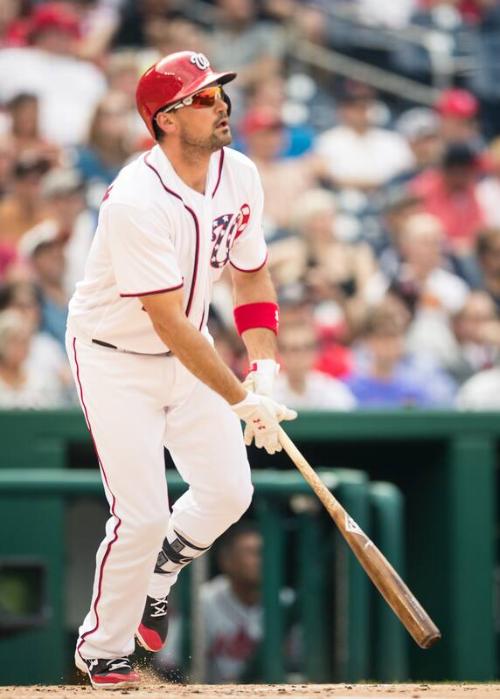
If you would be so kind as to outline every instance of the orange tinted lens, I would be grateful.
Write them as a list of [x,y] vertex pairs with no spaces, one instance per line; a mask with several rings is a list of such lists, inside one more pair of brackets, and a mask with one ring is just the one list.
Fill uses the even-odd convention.
[[197,108],[212,107],[214,104],[216,99],[221,99],[223,92],[221,86],[217,85],[216,86],[208,87],[192,96],[192,107]]

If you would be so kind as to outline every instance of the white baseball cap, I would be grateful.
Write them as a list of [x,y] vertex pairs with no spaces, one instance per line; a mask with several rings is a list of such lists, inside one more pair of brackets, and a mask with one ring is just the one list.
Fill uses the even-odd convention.
[[22,257],[26,258],[30,258],[38,251],[41,246],[50,244],[57,241],[59,237],[59,227],[56,221],[52,219],[46,219],[25,233],[21,238],[18,245],[18,250]]

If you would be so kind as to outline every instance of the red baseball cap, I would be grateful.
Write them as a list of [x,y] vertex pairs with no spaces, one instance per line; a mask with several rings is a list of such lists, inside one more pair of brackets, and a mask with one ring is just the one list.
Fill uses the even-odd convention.
[[466,90],[457,88],[452,88],[443,91],[437,101],[435,106],[437,111],[441,116],[458,117],[456,118],[470,119],[476,116],[479,110],[479,103],[475,96],[470,92]]
[[284,125],[283,121],[279,113],[272,109],[264,107],[256,107],[247,112],[240,123],[240,130],[243,135],[247,136],[263,130],[283,127]]
[[78,17],[74,11],[69,7],[59,3],[50,2],[39,6],[34,11],[30,19],[28,31],[30,38],[37,34],[46,30],[57,30],[68,33],[75,38],[79,38],[80,34],[80,26]]

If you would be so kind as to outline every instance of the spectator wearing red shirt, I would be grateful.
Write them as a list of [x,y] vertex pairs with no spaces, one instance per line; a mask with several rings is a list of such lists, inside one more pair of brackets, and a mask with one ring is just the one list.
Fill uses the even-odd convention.
[[478,171],[478,159],[472,148],[464,143],[448,144],[439,168],[425,172],[413,180],[410,186],[412,191],[422,199],[424,209],[438,218],[443,225],[450,253],[459,257],[467,257],[473,254],[477,232],[484,223],[484,215],[478,201],[476,186]]

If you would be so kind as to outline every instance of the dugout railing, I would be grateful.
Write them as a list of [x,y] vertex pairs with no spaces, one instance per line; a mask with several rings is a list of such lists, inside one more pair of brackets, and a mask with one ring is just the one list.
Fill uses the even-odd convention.
[[[430,651],[422,651],[409,642],[409,676],[414,679],[491,680],[498,676],[498,593],[495,582],[499,556],[497,550],[497,469],[500,438],[500,415],[493,413],[420,412],[409,410],[394,412],[359,412],[351,414],[301,413],[299,419],[287,425],[287,430],[311,463],[358,469],[367,473],[370,479],[394,483],[403,493],[405,505],[405,538],[406,580],[442,630],[443,640]],[[0,468],[66,468],[86,466],[93,461],[92,450],[81,413],[75,412],[24,413],[6,412],[0,415],[0,437],[2,441]],[[285,455],[269,457],[256,449],[249,455],[255,468],[291,468]]]
[[[305,681],[353,681],[369,677],[392,680],[406,678],[408,670],[404,634],[395,618],[386,614],[363,572],[337,534],[333,524],[317,504],[307,485],[297,471],[256,471],[253,478],[255,486],[254,510],[263,538],[263,603],[264,632],[257,659],[255,677],[266,682],[284,682],[287,677],[285,642],[288,629],[279,593],[291,582],[297,598],[295,623],[299,631],[301,652],[294,670]],[[67,628],[65,597],[68,593],[67,566],[66,507],[74,498],[103,497],[99,474],[94,471],[50,469],[1,469],[0,474],[0,509],[3,521],[0,531],[0,682],[4,684],[31,683],[58,683],[71,680],[72,671],[71,652],[74,636]],[[402,567],[402,505],[400,493],[390,484],[372,484],[362,471],[319,469],[324,481],[368,532],[376,525],[380,545],[396,566]],[[191,601],[189,568],[181,575],[182,616],[186,633],[182,671],[188,681],[195,661],[195,640],[190,634]],[[168,477],[170,493],[174,499],[185,490],[185,484],[172,472]],[[26,561],[39,564],[38,579],[24,578]],[[16,604],[25,624],[17,627],[14,622]],[[9,574],[10,590],[1,574],[2,560]],[[31,627],[26,619],[31,611],[34,615]],[[39,608],[33,609],[33,600],[38,600]],[[89,591],[92,570],[88,569]],[[81,528],[89,523],[81,520]],[[30,658],[29,668],[24,660]]]

